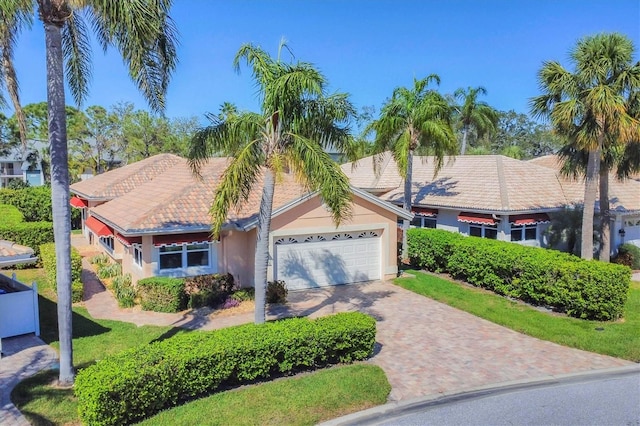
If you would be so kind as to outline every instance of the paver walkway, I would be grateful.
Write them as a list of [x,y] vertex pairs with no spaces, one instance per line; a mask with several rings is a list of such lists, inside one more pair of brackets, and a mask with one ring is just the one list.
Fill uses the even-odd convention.
[[21,381],[35,374],[41,370],[54,368],[57,364],[57,352],[33,334],[2,339],[2,350],[4,355],[0,360],[0,426],[18,426],[29,425],[28,421],[12,403],[10,397],[12,389]]

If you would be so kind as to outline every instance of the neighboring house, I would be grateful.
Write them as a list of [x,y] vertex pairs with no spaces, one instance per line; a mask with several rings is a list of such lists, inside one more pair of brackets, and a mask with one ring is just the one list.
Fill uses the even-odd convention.
[[[211,241],[209,211],[215,189],[229,161],[225,158],[213,158],[201,169],[201,180],[194,177],[185,159],[169,154],[161,154],[71,185],[72,205],[83,210],[83,233],[93,244],[122,264],[123,273],[131,273],[133,281],[152,276],[187,276],[214,273],[231,273],[241,286],[253,286],[257,217],[261,196],[261,188],[256,188],[241,209],[231,212],[218,241]],[[353,188],[353,216],[337,229],[318,195],[308,193],[288,175],[276,185],[269,242],[270,256],[268,275],[270,280],[284,280],[290,290],[372,280],[394,276],[397,272],[397,258],[395,248],[397,218],[412,218],[411,214],[364,191]]]
[[7,268],[22,264],[33,263],[37,261],[37,257],[34,256],[34,250],[28,247],[4,240],[0,240],[0,268]]
[[45,181],[41,163],[41,158],[40,149],[46,145],[42,142],[36,141],[29,141],[26,150],[22,150],[22,146],[15,147],[6,155],[0,157],[0,188],[6,188],[12,180],[20,180],[27,183],[31,186],[39,186],[44,185]]
[[[544,233],[550,222],[550,214],[561,212],[566,208],[581,203],[584,192],[583,182],[562,178],[556,165],[557,159],[552,156],[532,161],[522,161],[499,155],[488,155],[476,156],[469,155],[445,159],[444,165],[436,176],[433,157],[414,157],[412,201],[414,216],[411,226],[443,229],[468,235],[515,242],[536,246],[548,246]],[[404,182],[391,155],[387,154],[374,165],[374,156],[341,166],[350,179],[352,185],[376,195],[383,199],[401,207],[404,197]],[[610,188],[612,209],[616,216],[615,224],[612,228],[612,247],[616,247],[622,242],[620,229],[625,229],[627,240],[640,234],[640,183],[630,180],[625,182],[612,181]]]

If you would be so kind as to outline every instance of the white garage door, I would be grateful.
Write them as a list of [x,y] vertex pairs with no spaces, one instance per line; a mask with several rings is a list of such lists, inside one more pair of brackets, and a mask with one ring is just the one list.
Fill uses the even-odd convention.
[[292,290],[335,285],[380,279],[381,269],[381,243],[380,232],[372,231],[363,232],[324,234],[284,237],[275,241],[274,267],[275,279],[285,281],[288,289]]
[[640,246],[640,218],[629,218],[624,221],[625,236],[624,238],[625,242],[631,243]]

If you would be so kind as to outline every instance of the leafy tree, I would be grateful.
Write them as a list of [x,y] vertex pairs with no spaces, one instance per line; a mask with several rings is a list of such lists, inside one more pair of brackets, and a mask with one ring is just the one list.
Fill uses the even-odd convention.
[[[31,15],[36,8],[38,16],[44,24],[47,72],[48,137],[51,157],[51,181],[54,233],[56,245],[59,338],[60,344],[60,361],[59,380],[60,384],[71,384],[74,379],[72,344],[70,222],[68,153],[67,146],[67,118],[65,112],[65,93],[64,86],[65,70],[71,93],[79,105],[86,97],[91,73],[90,43],[88,21],[104,51],[112,45],[120,52],[132,78],[154,110],[162,111],[170,75],[176,66],[176,33],[173,23],[168,14],[172,0],[101,1],[97,0],[72,1],[58,0],[16,0],[0,2],[0,9],[4,16]],[[3,81],[17,91],[17,84],[3,76]],[[0,26],[0,32],[8,30]],[[8,36],[2,33],[0,40]]]
[[[452,126],[452,109],[449,102],[439,93],[435,90],[427,88],[430,82],[440,83],[440,79],[437,75],[433,74],[423,79],[414,79],[414,84],[412,88],[399,87],[395,89],[391,98],[382,107],[380,117],[371,124],[368,130],[375,132],[375,144],[374,151],[379,154],[390,151],[405,182],[403,206],[407,211],[411,211],[412,201],[412,171],[414,155],[435,155],[436,171],[442,168],[445,155],[454,155],[457,150],[457,143]],[[402,257],[407,258],[406,230],[409,226],[409,220],[404,220],[403,227]]]
[[576,70],[572,73],[557,62],[545,62],[538,75],[543,94],[531,100],[531,109],[535,116],[548,118],[556,131],[568,138],[568,143],[589,153],[586,170],[581,256],[587,259],[593,259],[593,228],[596,193],[600,182],[601,229],[602,247],[600,252],[604,254],[604,260],[608,260],[610,241],[610,219],[608,189],[608,168],[600,168],[603,151],[615,145],[632,141],[640,130],[640,123],[628,114],[627,96],[640,88],[640,65],[632,62],[634,48],[632,42],[625,36],[615,33],[605,33],[580,39],[569,55]]
[[462,132],[461,150],[460,151],[461,155],[465,155],[468,137],[471,131],[475,132],[477,138],[482,138],[486,133],[490,134],[495,131],[498,118],[498,114],[496,110],[489,106],[486,102],[478,101],[478,96],[487,94],[486,88],[480,86],[475,88],[469,87],[466,89],[457,89],[454,93],[454,98],[462,102],[454,107],[455,114]]
[[225,153],[232,158],[221,179],[215,193],[211,209],[213,234],[218,236],[232,206],[240,206],[247,200],[252,190],[262,183],[262,195],[259,214],[255,261],[255,323],[265,322],[265,303],[269,249],[268,244],[275,184],[281,174],[289,171],[309,190],[319,192],[337,224],[349,216],[351,211],[351,194],[348,179],[337,165],[323,149],[329,144],[339,148],[346,147],[349,139],[348,122],[354,111],[345,94],[325,94],[326,80],[312,65],[303,62],[285,63],[280,60],[280,53],[285,46],[284,41],[280,46],[278,58],[274,59],[261,48],[248,44],[241,47],[234,60],[234,67],[238,71],[242,60],[250,67],[262,102],[261,113],[244,112],[209,115],[211,125],[198,131],[192,141],[190,156],[192,168],[197,173],[208,158],[219,153]]
[[528,159],[556,153],[563,144],[565,139],[560,136],[555,134],[545,125],[531,120],[528,115],[511,111],[498,111],[498,121],[495,132],[487,142],[489,143],[491,152],[512,156],[508,154],[514,152],[512,147],[518,147],[522,159]]

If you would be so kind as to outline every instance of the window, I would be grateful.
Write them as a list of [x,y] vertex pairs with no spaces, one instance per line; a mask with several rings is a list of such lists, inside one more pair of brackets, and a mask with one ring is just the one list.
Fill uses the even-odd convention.
[[142,246],[137,244],[133,244],[135,245],[132,245],[133,257],[134,264],[140,267],[142,267]]
[[113,236],[101,236],[100,238],[99,236],[99,241],[102,246],[106,248],[109,253],[113,253],[114,249],[114,240]]
[[410,227],[419,228],[429,228],[436,229],[437,220],[434,218],[416,214],[410,224]]
[[469,235],[472,236],[491,239],[497,239],[497,225],[485,225],[469,224]]
[[537,240],[537,224],[533,224],[529,225],[511,225],[511,241],[522,241]]
[[190,243],[188,244],[161,246],[159,249],[159,270],[172,269],[177,269],[191,267],[209,266],[210,243]]

